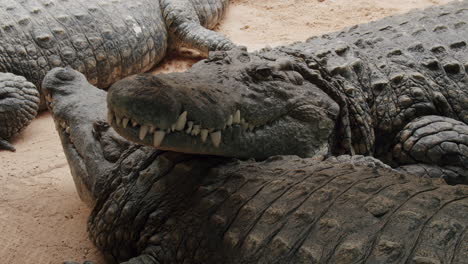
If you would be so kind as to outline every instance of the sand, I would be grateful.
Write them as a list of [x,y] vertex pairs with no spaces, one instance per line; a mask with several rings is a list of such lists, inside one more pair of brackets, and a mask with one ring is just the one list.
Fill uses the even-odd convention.
[[[72,260],[76,261],[91,260],[97,264],[104,263],[98,251],[87,238],[86,227],[86,220],[90,210],[79,200],[50,114],[42,112],[23,133],[14,138],[13,142],[17,149],[17,153],[0,152],[0,263],[8,264],[47,263],[60,263],[65,260]],[[233,4],[229,10],[225,19],[217,30],[224,33],[236,43],[247,46],[251,50],[258,49],[267,45],[273,46],[304,40],[310,36],[338,30],[344,27],[377,19],[386,16],[404,12],[411,9],[446,3],[450,0],[270,0],[233,0]],[[186,60],[172,57],[159,67],[159,71],[181,71],[187,68],[195,59]]]

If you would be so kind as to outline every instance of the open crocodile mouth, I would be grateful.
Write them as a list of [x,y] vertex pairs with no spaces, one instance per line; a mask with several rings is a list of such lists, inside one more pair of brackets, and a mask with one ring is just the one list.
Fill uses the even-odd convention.
[[109,124],[112,124],[120,130],[125,129],[134,135],[138,135],[138,139],[143,142],[154,147],[161,147],[162,144],[166,136],[179,134],[189,138],[192,142],[194,141],[200,144],[211,144],[211,147],[218,148],[222,145],[223,134],[232,134],[242,132],[242,134],[251,133],[255,133],[255,130],[261,129],[266,125],[256,125],[247,121],[241,117],[241,113],[239,109],[225,119],[226,120],[220,129],[210,128],[204,127],[193,120],[187,120],[188,112],[186,111],[182,112],[173,124],[166,128],[160,127],[156,125],[145,125],[141,124],[135,119],[125,116],[124,117],[116,115],[112,110],[108,110],[108,120]]
[[219,128],[212,128],[204,127],[195,121],[189,119],[187,110],[180,113],[173,123],[166,127],[153,124],[141,124],[138,119],[129,114],[123,115],[117,114],[109,107],[108,116],[108,123],[122,136],[136,143],[155,147],[159,149],[186,153],[215,155],[242,158],[255,158],[262,159],[274,155],[290,155],[309,156],[317,154],[324,154],[328,152],[330,132],[334,124],[332,119],[324,118],[315,122],[300,122],[286,114],[263,124],[255,124],[242,117],[242,112],[237,110],[226,118],[226,122]]

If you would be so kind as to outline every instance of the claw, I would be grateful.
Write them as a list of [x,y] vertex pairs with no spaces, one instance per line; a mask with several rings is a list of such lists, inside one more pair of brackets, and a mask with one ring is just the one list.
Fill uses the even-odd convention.
[[12,144],[11,144],[7,141],[1,138],[0,139],[0,150],[8,150],[14,152],[17,150],[14,148]]

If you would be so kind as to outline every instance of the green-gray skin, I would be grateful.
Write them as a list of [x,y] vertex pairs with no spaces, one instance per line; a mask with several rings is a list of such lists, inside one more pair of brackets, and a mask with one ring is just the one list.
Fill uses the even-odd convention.
[[[6,140],[26,126],[38,113],[39,93],[25,92],[33,83],[40,90],[41,83],[48,70],[60,66],[69,66],[83,73],[91,83],[101,88],[106,88],[114,82],[132,74],[148,71],[163,59],[168,49],[173,49],[183,46],[197,49],[201,51],[230,49],[234,45],[223,36],[208,29],[214,27],[223,16],[230,0],[82,0],[78,1],[66,0],[0,0],[0,72],[12,73],[21,76],[31,83],[11,84],[3,85],[12,78],[7,75],[0,74],[0,149],[14,149]],[[46,98],[42,96],[39,108],[45,109]],[[22,105],[28,105],[27,109]]]
[[52,113],[79,194],[93,209],[87,225],[90,238],[107,258],[109,263],[146,264],[177,263],[195,264],[244,263],[305,263],[468,263],[468,185],[449,186],[436,179],[424,179],[396,171],[376,159],[359,155],[332,157],[321,162],[319,157],[302,159],[296,156],[275,156],[261,162],[167,152],[129,142],[118,135],[106,121],[106,92],[95,88],[87,82],[83,75],[71,69],[57,68],[48,73],[44,81],[45,93],[53,98]]
[[6,139],[20,132],[22,128],[28,125],[37,114],[39,106],[39,92],[33,83],[27,81],[24,77],[9,73],[0,72],[0,150],[4,149],[6,150],[15,151],[15,149]]
[[154,75],[137,75],[113,84],[108,95],[109,120],[119,134],[132,141],[166,150],[244,158],[264,159],[273,155],[295,154],[302,157],[356,154],[373,156],[392,166],[418,174],[433,177],[443,177],[450,183],[468,183],[468,23],[468,1],[464,0],[385,19],[379,21],[352,27],[343,31],[312,38],[304,42],[251,53],[239,48],[227,52],[221,51],[211,53],[209,58],[196,64],[188,72]]

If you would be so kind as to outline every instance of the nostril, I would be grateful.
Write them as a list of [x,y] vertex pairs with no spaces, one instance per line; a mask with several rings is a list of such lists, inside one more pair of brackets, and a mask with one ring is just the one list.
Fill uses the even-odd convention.
[[62,69],[56,73],[56,77],[60,80],[65,81],[70,81],[74,80],[75,77],[72,70],[68,68],[64,68],[66,69]]

